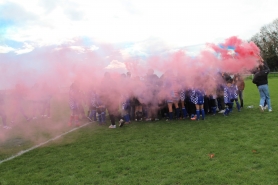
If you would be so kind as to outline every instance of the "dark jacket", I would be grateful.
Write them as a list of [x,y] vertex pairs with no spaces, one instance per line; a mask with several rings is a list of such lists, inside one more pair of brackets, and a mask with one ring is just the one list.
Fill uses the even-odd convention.
[[260,66],[260,70],[256,73],[255,74],[252,82],[258,86],[268,84],[268,75],[269,71],[270,71],[268,66],[265,63],[261,68]]

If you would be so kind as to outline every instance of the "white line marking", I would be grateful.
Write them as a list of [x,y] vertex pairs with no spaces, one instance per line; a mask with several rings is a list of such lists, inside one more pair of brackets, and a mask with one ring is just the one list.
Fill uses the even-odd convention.
[[44,142],[34,146],[26,150],[21,151],[15,155],[12,156],[1,161],[0,162],[1,165],[4,161],[5,162],[11,160],[24,154],[25,153],[26,153],[33,150],[50,142],[56,140],[65,135],[74,131],[83,127],[87,126],[90,123],[86,123],[86,124],[80,126],[72,129],[71,130],[64,133],[55,137]]

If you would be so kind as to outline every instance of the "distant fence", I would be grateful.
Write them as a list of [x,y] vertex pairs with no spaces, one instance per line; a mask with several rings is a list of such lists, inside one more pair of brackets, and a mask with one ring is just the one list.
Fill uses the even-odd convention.
[[[270,77],[278,77],[278,72],[270,72],[268,76],[268,77],[272,78]],[[244,75],[245,79],[253,79],[254,75],[252,74],[244,74],[243,77]]]

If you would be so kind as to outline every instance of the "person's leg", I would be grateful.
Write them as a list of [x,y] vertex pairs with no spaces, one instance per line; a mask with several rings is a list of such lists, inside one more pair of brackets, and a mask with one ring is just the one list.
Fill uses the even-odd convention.
[[267,109],[271,111],[272,110],[270,97],[268,85],[263,85],[264,87],[263,86],[263,91],[265,95],[265,99],[267,103],[268,107],[269,108]]
[[176,118],[179,119],[180,117],[180,109],[178,105],[178,101],[176,101],[174,102],[175,108],[176,112],[175,110],[176,116]]
[[181,102],[182,110],[183,118],[184,120],[187,116],[187,111],[185,107],[185,102],[183,99]]
[[231,99],[231,102],[229,103],[230,111],[231,113],[233,110],[233,108],[235,99]]
[[[209,100],[208,96],[204,96],[204,101],[203,108],[206,114],[208,114],[209,110],[210,112],[209,107]],[[200,108],[200,110],[201,110],[201,109]]]
[[201,119],[200,118],[200,105],[196,104],[195,107],[196,105],[196,110],[197,120]]
[[169,120],[172,120],[173,118],[173,108],[172,107],[173,103],[172,102],[168,102],[168,106],[169,116]]
[[260,102],[259,107],[260,105],[260,109],[263,113],[264,109],[263,109],[266,98],[266,96],[264,92],[264,88],[262,84],[261,86],[258,86],[258,88],[260,96]]
[[193,115],[194,118],[196,114],[196,108],[195,103],[194,105],[191,101],[190,103],[189,107],[190,105],[190,109],[191,119]]
[[200,108],[202,116],[202,120],[205,120],[205,114],[204,105],[202,105],[204,104],[200,105]]
[[226,106],[225,111],[224,114],[223,112],[224,116],[228,116],[230,112],[230,103],[226,103],[226,104],[225,108]]
[[239,98],[240,102],[240,107],[243,108],[243,91],[239,90],[238,93]]
[[216,100],[214,99],[210,99],[209,102],[212,115],[215,115],[216,113]]
[[220,96],[220,103],[223,111],[225,109],[224,96]]
[[111,124],[109,127],[110,128],[116,128],[115,118],[116,112],[112,109],[110,108],[112,107],[106,106],[108,111],[109,116]]
[[235,99],[235,100],[238,111],[239,113],[241,109],[241,107],[238,101],[238,98]]

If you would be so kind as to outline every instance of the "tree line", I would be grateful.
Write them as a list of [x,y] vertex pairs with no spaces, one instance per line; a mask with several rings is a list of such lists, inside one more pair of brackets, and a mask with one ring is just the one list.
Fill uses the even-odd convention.
[[271,71],[278,71],[278,18],[273,21],[273,22],[262,27],[261,26],[260,32],[255,34],[250,40],[251,41],[252,41],[259,47],[261,51],[261,55],[266,62],[267,62]]

